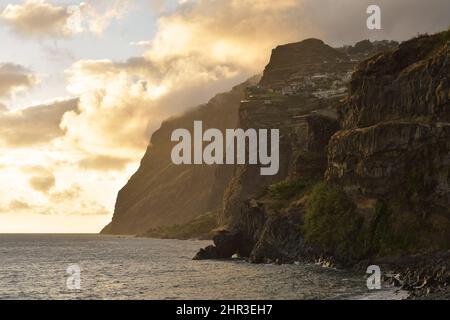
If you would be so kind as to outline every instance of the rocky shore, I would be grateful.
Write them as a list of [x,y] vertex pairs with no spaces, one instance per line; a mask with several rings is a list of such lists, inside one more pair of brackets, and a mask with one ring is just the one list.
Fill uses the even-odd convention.
[[369,265],[379,265],[383,273],[383,280],[386,284],[393,285],[410,293],[408,299],[450,299],[450,251],[429,255],[420,255],[391,258],[387,258],[371,261],[363,261],[353,266],[354,270],[364,272]]

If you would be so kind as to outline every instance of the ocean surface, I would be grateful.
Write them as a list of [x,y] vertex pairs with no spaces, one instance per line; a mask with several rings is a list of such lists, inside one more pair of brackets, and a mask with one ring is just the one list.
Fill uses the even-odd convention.
[[[366,286],[365,275],[326,268],[311,264],[287,265],[253,265],[240,260],[224,261],[195,261],[191,260],[199,248],[211,244],[206,241],[182,241],[94,235],[0,235],[0,299],[398,299],[405,296],[394,289],[388,288],[377,291],[369,291]],[[73,289],[73,275],[67,273],[67,269],[74,264],[80,268],[80,290],[71,290],[67,286],[68,280]]]

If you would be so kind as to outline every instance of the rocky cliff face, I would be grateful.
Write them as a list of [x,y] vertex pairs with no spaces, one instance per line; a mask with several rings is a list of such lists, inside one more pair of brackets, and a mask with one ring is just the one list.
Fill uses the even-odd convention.
[[[267,182],[248,166],[236,168],[225,195],[222,219],[224,229],[215,238],[215,245],[200,251],[196,258],[227,257],[236,252],[254,262],[275,261],[313,260],[322,257],[344,263],[389,255],[427,253],[448,249],[450,245],[449,176],[450,139],[449,134],[449,33],[419,37],[362,62],[353,74],[346,93],[340,90],[342,83],[334,82],[346,72],[347,58],[336,55],[336,67],[325,71],[317,62],[333,55],[328,47],[314,40],[305,41],[312,44],[314,57],[307,53],[303,69],[301,57],[296,55],[297,49],[290,53],[285,53],[286,47],[276,49],[261,82],[261,88],[289,96],[281,101],[274,96],[270,103],[257,100],[262,91],[252,90],[250,99],[240,107],[240,125],[251,126],[280,127],[282,132],[281,173]],[[293,77],[287,61],[290,57],[295,58],[294,68],[299,76]],[[333,123],[330,110],[337,106],[339,125]],[[288,46],[308,51],[303,43]],[[309,82],[319,80],[325,75],[334,81]],[[342,92],[345,99],[338,104]],[[322,162],[326,153],[329,159]],[[300,87],[302,94],[295,92]],[[324,56],[320,55],[322,45]],[[358,56],[366,55],[358,51]]]
[[[250,88],[239,110],[239,128],[280,128],[280,170],[276,176],[261,176],[257,166],[244,165],[235,167],[230,183],[225,191],[223,212],[219,215],[223,230],[214,238],[215,247],[208,247],[198,253],[197,259],[209,257],[228,257],[235,252],[256,262],[264,261],[266,258],[286,260],[309,251],[300,232],[302,221],[300,212],[305,210],[301,202],[289,208],[281,208],[291,197],[284,195],[296,189],[308,189],[310,184],[321,179],[327,166],[327,147],[329,139],[339,128],[335,109],[344,94],[347,76],[352,70],[355,64],[350,62],[350,57],[316,39],[309,39],[302,42],[278,47],[273,51],[271,59],[257,88]],[[282,194],[273,197],[270,190],[271,186],[281,191],[274,191]]]
[[[378,55],[362,63],[353,75],[346,104],[339,110],[342,130],[332,137],[329,147],[329,161],[326,178],[330,183],[342,187],[354,200],[361,212],[365,213],[367,221],[377,215],[374,206],[383,207],[381,218],[385,220],[383,247],[388,251],[398,251],[416,253],[420,251],[429,251],[447,248],[450,243],[450,84],[450,59],[449,32],[430,36],[423,36],[403,43],[396,49]],[[372,228],[381,228],[376,222]],[[387,235],[395,240],[386,240]]]
[[171,142],[171,135],[174,129],[185,128],[193,132],[193,124],[195,120],[202,120],[204,129],[215,128],[223,130],[227,128],[235,128],[238,120],[238,109],[245,93],[245,88],[256,80],[252,79],[248,82],[235,87],[228,93],[219,94],[206,104],[195,109],[182,116],[168,120],[162,124],[161,128],[153,134],[151,142],[138,170],[118,194],[114,215],[112,221],[102,232],[108,234],[142,234],[151,229],[159,227],[186,223],[205,213],[218,210],[221,203],[223,192],[230,175],[229,168],[225,168],[218,175],[216,172],[217,166],[198,165],[173,165],[171,158],[171,151],[176,143]]

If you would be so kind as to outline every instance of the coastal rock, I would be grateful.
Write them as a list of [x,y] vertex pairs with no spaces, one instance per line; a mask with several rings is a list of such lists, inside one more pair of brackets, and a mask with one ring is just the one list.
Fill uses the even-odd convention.
[[211,245],[201,249],[199,251],[193,259],[194,260],[219,259],[228,259],[232,257],[238,250],[239,246],[241,242],[241,238],[240,234],[235,232],[234,233],[224,230],[220,230],[222,231],[217,231],[213,238],[214,245]]

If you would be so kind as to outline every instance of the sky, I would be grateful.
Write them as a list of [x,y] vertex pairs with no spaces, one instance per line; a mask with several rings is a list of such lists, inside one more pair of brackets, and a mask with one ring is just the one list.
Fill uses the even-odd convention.
[[[379,40],[404,40],[422,33],[431,33],[447,29],[450,25],[450,0],[383,0],[377,1],[355,0],[168,0],[26,0],[22,1],[0,0],[0,156],[0,233],[83,233],[98,232],[111,220],[117,193],[135,171],[153,133],[165,118],[179,114],[262,71],[270,56],[271,50],[278,45],[313,37],[320,38],[330,45],[340,46],[364,39]],[[378,4],[382,11],[382,30],[368,30],[366,26],[368,4]]]

